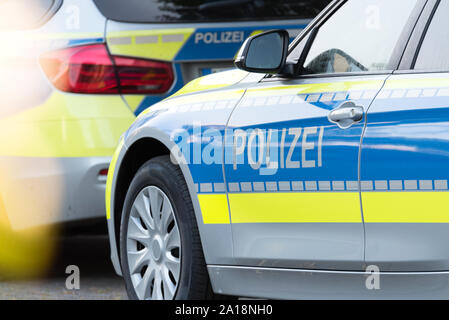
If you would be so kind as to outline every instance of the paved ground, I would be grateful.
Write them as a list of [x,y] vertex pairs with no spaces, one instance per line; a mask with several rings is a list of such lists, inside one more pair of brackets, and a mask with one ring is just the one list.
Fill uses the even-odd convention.
[[[61,239],[61,253],[49,272],[49,274],[45,279],[29,281],[6,281],[0,282],[0,300],[11,299],[94,299],[126,299],[127,297],[123,282],[121,278],[115,275],[109,256],[110,252],[107,236],[71,236]],[[64,273],[67,265],[75,265],[79,266],[80,272],[80,290],[67,290],[65,284],[67,275]]]

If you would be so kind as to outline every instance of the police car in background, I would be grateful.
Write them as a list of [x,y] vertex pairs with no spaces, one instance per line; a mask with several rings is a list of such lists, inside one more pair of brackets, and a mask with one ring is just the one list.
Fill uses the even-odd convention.
[[144,299],[200,299],[219,294],[271,298],[449,298],[449,172],[449,45],[444,39],[449,39],[449,1],[338,0],[331,3],[288,47],[289,35],[285,30],[276,30],[251,37],[244,43],[235,63],[241,69],[195,79],[174,96],[143,112],[125,134],[115,154],[108,177],[106,202],[112,258],[117,273],[123,274],[130,297]]
[[0,35],[2,39],[0,54],[0,104],[0,213],[14,229],[104,217],[104,197],[106,176],[110,160],[120,136],[131,124],[140,111],[172,94],[189,81],[222,68],[229,68],[238,49],[249,35],[268,29],[281,27],[289,29],[293,38],[329,1],[285,1],[275,10],[271,10],[273,1],[237,1],[208,1],[171,1],[151,0],[147,1],[89,0],[1,0],[0,5]]
[[275,28],[287,29],[291,39],[295,38],[306,26],[331,0],[312,1],[308,0],[299,1],[291,0],[276,1],[272,0],[202,0],[198,1],[180,0],[128,0],[125,5],[122,0],[93,0],[101,13],[108,19],[105,31],[106,42],[111,55],[135,57],[151,61],[154,66],[154,78],[164,82],[152,90],[149,86],[146,93],[122,91],[124,98],[130,107],[137,114],[148,107],[181,89],[185,84],[196,78],[234,67],[233,62],[236,53],[246,38],[251,35]]

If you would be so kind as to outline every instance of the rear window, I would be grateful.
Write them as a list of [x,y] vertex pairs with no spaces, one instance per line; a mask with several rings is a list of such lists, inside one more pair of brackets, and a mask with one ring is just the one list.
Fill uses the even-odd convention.
[[123,22],[148,23],[170,23],[193,22],[238,21],[265,20],[292,19],[313,19],[331,0],[311,0],[307,1],[289,0],[177,0],[127,0],[125,5],[123,0],[94,0],[97,6],[104,16],[110,19]]
[[40,26],[50,19],[60,6],[63,0],[0,0],[0,31],[7,30],[23,30],[36,28]]

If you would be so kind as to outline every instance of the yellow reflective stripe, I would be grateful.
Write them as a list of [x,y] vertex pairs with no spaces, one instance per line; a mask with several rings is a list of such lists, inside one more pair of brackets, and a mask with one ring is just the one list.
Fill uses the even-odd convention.
[[[303,193],[251,193],[229,194],[232,223],[362,223],[359,201],[359,192],[332,192],[328,193],[320,192]],[[449,202],[449,192],[390,192],[362,192],[362,199],[365,223],[449,223],[449,213],[447,209]],[[225,194],[200,194],[199,196],[204,224],[229,224],[228,205]]]
[[[218,73],[198,78],[190,82],[177,92],[170,97],[174,97],[190,93],[221,88],[232,85],[244,79],[248,74],[248,72],[237,69],[227,71]],[[220,92],[217,96],[218,99],[222,99],[224,95]]]
[[133,112],[137,110],[137,109],[145,98],[147,96],[143,95],[125,95],[124,97],[130,108]]
[[194,33],[195,29],[191,28],[183,28],[181,29],[133,30],[118,32],[110,32],[107,37],[108,45],[112,54],[138,57],[168,61],[172,61],[192,34]]
[[[0,121],[14,121],[23,122],[38,121],[71,120],[105,118],[134,118],[133,113],[126,106],[119,95],[113,95],[89,94],[91,95],[66,93],[54,90],[49,98],[42,103],[31,108],[23,110],[18,109],[15,113],[14,106],[10,106],[11,116],[4,117],[0,118]],[[117,143],[119,137],[116,140]]]
[[229,194],[232,223],[362,223],[359,198],[359,193],[355,192],[337,193],[324,193],[257,193]]
[[200,104],[206,109],[213,112],[215,109],[210,107],[222,103],[226,103],[226,107],[231,109],[235,107],[245,90],[226,90],[228,91],[212,92],[206,92],[199,95],[195,94],[177,97],[170,97],[148,108],[138,115],[140,119],[146,114],[158,110],[167,110],[170,112],[190,112],[192,104]]
[[237,99],[241,98],[244,92],[243,88],[242,90],[225,90],[218,92],[206,92],[199,95],[193,95],[183,96],[178,99],[174,99],[166,100],[167,105],[173,104],[174,105],[180,105],[192,103],[198,103],[205,102],[203,103],[209,102],[214,103],[218,101]]
[[0,144],[2,147],[0,151],[0,156],[37,157],[89,157],[93,156],[108,157],[112,155],[119,137],[128,128],[132,121],[126,121],[126,119],[84,119],[86,120],[68,121],[53,121],[45,122],[0,124]]
[[449,223],[449,192],[421,192],[362,192],[362,200],[365,222],[370,223]]
[[[260,88],[248,89],[247,94],[249,96],[261,96],[270,95],[277,94],[275,95],[284,94],[302,94],[313,93],[334,92],[349,91],[372,90],[379,90],[384,81],[382,80],[369,80],[365,81],[347,81],[343,82],[321,83],[314,83],[297,85],[279,86],[271,86],[264,88]],[[272,91],[279,91],[275,93]]]
[[230,224],[228,205],[226,194],[199,194],[198,197],[203,218],[203,224]]
[[108,174],[107,178],[105,196],[106,202],[106,215],[108,220],[110,219],[111,215],[111,199],[112,201],[111,195],[113,178],[118,157],[124,144],[124,139],[122,138],[119,143],[117,147],[111,160],[111,162],[108,170]]
[[250,38],[252,36],[254,36],[262,33],[268,30],[256,30],[254,31],[250,34]]
[[48,157],[78,157],[101,156],[112,156],[120,136],[131,125],[135,118],[134,114],[127,107],[119,96],[90,95],[65,94],[55,90],[51,97],[42,104],[33,108],[18,111],[0,119],[0,156]]

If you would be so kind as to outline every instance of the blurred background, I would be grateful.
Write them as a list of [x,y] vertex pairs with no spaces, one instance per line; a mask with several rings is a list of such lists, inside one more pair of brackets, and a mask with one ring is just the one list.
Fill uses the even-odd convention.
[[[0,299],[126,299],[122,280],[114,274],[109,257],[104,202],[105,185],[110,160],[119,139],[139,113],[171,95],[195,78],[232,68],[234,56],[247,37],[270,29],[287,29],[292,41],[330,1],[265,0],[0,0],[0,186]],[[81,290],[72,291],[65,287],[67,265],[78,265],[81,275]]]

